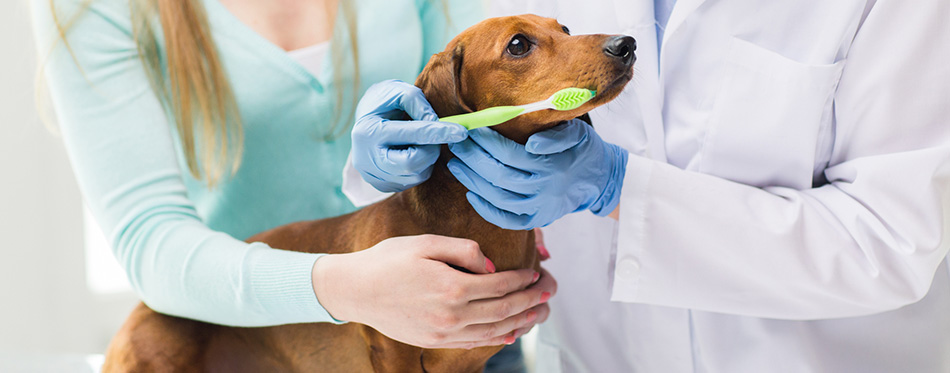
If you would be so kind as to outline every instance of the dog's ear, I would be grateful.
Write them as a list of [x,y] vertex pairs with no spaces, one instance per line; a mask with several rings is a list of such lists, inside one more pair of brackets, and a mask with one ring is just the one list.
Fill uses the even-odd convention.
[[464,101],[462,93],[462,82],[461,78],[463,59],[463,48],[461,43],[455,42],[447,47],[443,52],[433,55],[417,79],[415,85],[421,89],[437,114],[441,117],[471,112],[472,111]]

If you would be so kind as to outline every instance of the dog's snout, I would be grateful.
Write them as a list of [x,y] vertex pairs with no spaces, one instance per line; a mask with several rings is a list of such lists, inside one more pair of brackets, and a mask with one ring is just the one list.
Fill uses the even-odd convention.
[[604,52],[609,56],[619,58],[622,63],[626,65],[632,64],[636,59],[635,51],[636,49],[636,42],[634,38],[629,36],[618,36],[608,39],[604,46]]

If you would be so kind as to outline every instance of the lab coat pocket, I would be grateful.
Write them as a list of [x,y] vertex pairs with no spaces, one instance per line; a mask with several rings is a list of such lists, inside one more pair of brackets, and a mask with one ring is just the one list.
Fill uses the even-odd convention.
[[808,64],[799,62],[744,40],[733,37],[729,46],[722,70],[724,78],[713,105],[708,131],[703,143],[700,171],[738,182],[759,187],[781,186],[799,189],[809,188],[812,184],[813,173],[819,146],[828,146],[831,133],[831,109],[833,94],[843,67],[843,61],[827,64]]

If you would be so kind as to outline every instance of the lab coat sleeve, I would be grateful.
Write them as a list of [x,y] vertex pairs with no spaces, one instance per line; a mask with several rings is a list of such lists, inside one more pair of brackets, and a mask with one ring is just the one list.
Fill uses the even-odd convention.
[[892,310],[917,301],[928,292],[935,272],[947,255],[950,202],[950,68],[950,2],[933,0],[907,1],[881,0],[871,9],[853,41],[834,100],[836,132],[830,165],[822,173],[829,183],[804,191],[778,187],[757,188],[634,156],[628,165],[622,198],[612,294],[614,300],[768,318],[791,319],[818,319],[857,316]]
[[385,199],[395,193],[381,192],[363,179],[359,173],[352,165],[352,152],[356,149],[351,149],[351,153],[347,158],[346,162],[343,169],[342,192],[350,201],[354,206],[363,207]]
[[150,87],[132,36],[127,2],[119,0],[94,1],[80,14],[79,0],[56,0],[55,5],[61,21],[67,24],[79,13],[67,35],[72,54],[58,41],[48,0],[32,0],[35,29],[41,55],[45,58],[45,74],[58,118],[59,128],[85,201],[111,243],[115,256],[126,272],[134,289],[147,305],[158,312],[219,324],[238,326],[262,326],[306,322],[334,321],[317,300],[312,288],[311,269],[319,255],[277,250],[260,243],[248,244],[207,227],[199,216],[185,189],[171,129],[162,106]]

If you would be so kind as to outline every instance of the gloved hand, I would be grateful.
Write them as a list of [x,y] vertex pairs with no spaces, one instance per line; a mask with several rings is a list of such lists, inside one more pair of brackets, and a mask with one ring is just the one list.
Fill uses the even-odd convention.
[[531,136],[523,147],[488,128],[482,128],[470,131],[469,139],[449,146],[450,150],[456,155],[448,164],[449,170],[470,191],[466,195],[469,202],[484,219],[500,227],[508,229],[529,229],[547,225],[566,214],[587,209],[600,216],[606,216],[618,206],[628,154],[626,150],[602,140],[591,126],[579,120],[573,120]]
[[[428,179],[440,152],[440,144],[458,142],[467,138],[468,132],[462,125],[440,121],[420,89],[410,84],[396,80],[390,80],[375,84],[368,89],[359,102],[356,111],[357,120],[352,132],[352,165],[368,183],[383,192],[397,192],[419,184]],[[400,120],[407,113],[413,120]]]

